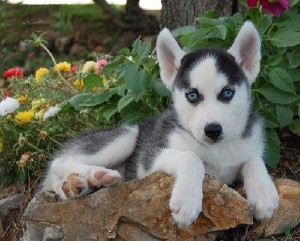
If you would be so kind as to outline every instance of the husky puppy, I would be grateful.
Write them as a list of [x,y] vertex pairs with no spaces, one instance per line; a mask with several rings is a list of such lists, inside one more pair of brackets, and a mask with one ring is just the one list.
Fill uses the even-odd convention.
[[259,219],[270,218],[278,206],[279,198],[276,188],[267,172],[262,156],[264,151],[264,128],[261,120],[253,111],[250,88],[260,70],[261,46],[259,34],[251,22],[245,22],[238,34],[233,44],[228,50],[216,49],[200,49],[191,53],[187,53],[182,50],[168,29],[163,29],[158,36],[157,45],[157,53],[162,81],[172,91],[173,99],[173,106],[170,110],[137,125],[94,131],[80,136],[66,143],[56,155],[50,166],[43,184],[43,190],[51,190],[57,193],[64,199],[71,199],[86,195],[102,187],[112,186],[119,182],[143,177],[159,170],[172,175],[176,178],[169,205],[174,219],[179,225],[190,225],[198,216],[202,208],[202,184],[205,173],[213,176],[225,183],[229,184],[239,177],[243,180],[247,199],[255,207],[255,217]]

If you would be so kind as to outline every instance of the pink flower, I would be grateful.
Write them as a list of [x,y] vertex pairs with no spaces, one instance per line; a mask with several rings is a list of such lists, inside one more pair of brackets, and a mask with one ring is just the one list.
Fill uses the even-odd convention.
[[102,70],[108,63],[109,62],[105,59],[100,59],[102,60],[97,61],[97,74],[99,74],[100,75],[102,71]]
[[290,8],[290,0],[247,0],[247,4],[250,8],[259,6],[261,5],[264,13],[271,13],[275,16],[279,16],[283,14],[286,10]]
[[73,64],[71,67],[71,74],[74,74],[72,75],[76,74],[79,68],[79,65],[77,64]]
[[16,68],[12,68],[5,71],[3,75],[4,78],[9,78],[14,77],[23,78],[24,75],[22,70],[18,67],[14,67]]

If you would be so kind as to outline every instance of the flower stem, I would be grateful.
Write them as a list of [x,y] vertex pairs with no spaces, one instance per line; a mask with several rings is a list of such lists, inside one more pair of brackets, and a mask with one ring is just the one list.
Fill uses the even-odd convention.
[[26,142],[26,145],[42,153],[45,153],[45,155],[48,156],[50,155],[46,154],[45,151],[30,143],[31,142]]
[[[42,48],[47,52],[55,66],[57,65],[56,61],[54,57],[47,47],[42,43],[39,43]],[[67,85],[72,90],[73,94],[76,93],[76,90],[72,87],[70,83],[68,83],[66,79],[62,76],[60,71],[58,69],[57,71],[59,76],[66,86]]]
[[61,143],[52,138],[53,137],[48,136],[49,139],[56,144],[60,146],[61,146]]

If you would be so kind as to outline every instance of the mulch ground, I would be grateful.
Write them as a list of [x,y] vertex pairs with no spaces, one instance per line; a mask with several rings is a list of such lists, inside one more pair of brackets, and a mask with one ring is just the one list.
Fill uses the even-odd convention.
[[[281,149],[281,159],[277,169],[269,169],[269,173],[276,178],[288,178],[300,182],[300,137],[286,131],[280,132],[280,138],[282,142]],[[0,237],[0,241],[16,241],[21,239],[24,230],[22,223],[22,214],[33,196],[36,188],[40,181],[39,176],[29,181],[27,185],[23,186],[16,184],[6,188],[0,186],[0,200],[7,197],[20,193],[23,193],[24,199],[24,204],[22,209],[15,210],[12,214],[13,216],[13,220],[8,226],[5,231],[5,236]],[[260,239],[251,235],[248,235],[248,226],[243,226],[223,233],[222,238],[216,239],[220,241],[252,241]],[[284,234],[268,238],[269,240],[276,241],[300,241],[300,226],[298,226],[291,231],[293,239],[287,238]]]

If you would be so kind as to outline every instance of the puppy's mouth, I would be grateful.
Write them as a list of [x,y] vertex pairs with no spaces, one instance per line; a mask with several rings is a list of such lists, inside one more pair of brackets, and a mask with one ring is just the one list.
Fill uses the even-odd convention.
[[223,140],[223,136],[218,137],[217,139],[213,139],[206,137],[200,138],[196,138],[198,142],[202,144],[202,145],[211,146],[220,144]]

